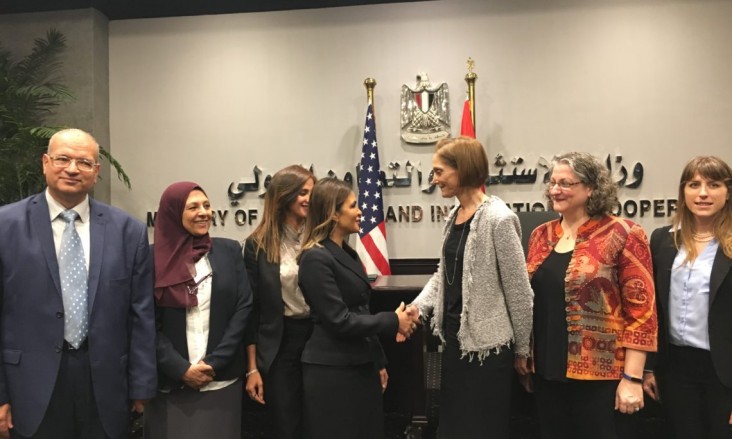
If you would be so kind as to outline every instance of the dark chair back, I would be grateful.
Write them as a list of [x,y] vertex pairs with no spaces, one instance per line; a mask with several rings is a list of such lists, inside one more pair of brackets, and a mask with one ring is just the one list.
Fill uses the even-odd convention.
[[537,211],[533,212],[519,212],[517,213],[520,223],[522,235],[522,244],[524,251],[524,255],[526,256],[528,249],[528,242],[531,234],[535,228],[542,224],[555,219],[559,217],[558,213],[553,211]]

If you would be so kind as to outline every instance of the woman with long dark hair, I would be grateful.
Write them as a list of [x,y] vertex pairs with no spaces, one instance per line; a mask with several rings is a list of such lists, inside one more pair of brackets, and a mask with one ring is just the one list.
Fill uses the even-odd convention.
[[265,195],[263,216],[259,225],[247,239],[244,248],[245,261],[254,297],[254,306],[246,338],[248,365],[246,376],[246,391],[251,399],[261,404],[266,404],[269,419],[271,437],[278,439],[298,439],[303,437],[302,414],[302,375],[300,359],[306,341],[312,330],[309,308],[298,285],[298,267],[296,258],[300,251],[302,229],[308,213],[311,192],[316,179],[311,172],[299,165],[291,165],[275,173]]
[[377,335],[409,337],[416,326],[402,304],[395,312],[382,312],[372,315],[369,309],[371,287],[357,254],[346,242],[350,235],[359,231],[361,216],[356,197],[347,184],[331,177],[316,182],[311,196],[309,214],[305,226],[303,250],[300,256],[299,284],[310,307],[314,323],[313,334],[307,342],[302,356],[303,370],[306,438],[327,438],[376,439],[384,437],[383,401],[382,394],[387,385],[386,359]]

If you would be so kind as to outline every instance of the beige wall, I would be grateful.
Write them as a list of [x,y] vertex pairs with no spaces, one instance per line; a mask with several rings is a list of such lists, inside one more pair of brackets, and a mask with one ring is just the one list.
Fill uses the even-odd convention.
[[[621,200],[675,199],[678,175],[684,163],[695,154],[717,154],[732,163],[732,25],[732,1],[675,1],[563,2],[497,0],[476,2],[446,1],[233,15],[118,21],[110,22],[110,122],[112,147],[134,181],[131,193],[114,181],[111,202],[145,220],[146,212],[155,210],[160,193],[173,180],[195,180],[204,186],[218,210],[230,210],[225,224],[215,226],[213,234],[243,239],[253,227],[235,225],[232,216],[237,208],[261,210],[262,200],[249,193],[238,208],[229,206],[226,191],[230,183],[250,178],[255,164],[269,174],[290,163],[313,164],[319,177],[331,169],[340,175],[353,170],[359,155],[365,112],[364,77],[376,77],[377,128],[382,168],[393,161],[420,163],[425,179],[431,165],[431,148],[404,144],[399,137],[400,85],[413,82],[416,72],[426,71],[434,82],[448,82],[451,92],[453,131],[457,135],[464,92],[465,59],[469,56],[477,61],[477,137],[487,146],[490,158],[500,153],[508,160],[519,155],[534,169],[539,158],[581,149],[601,156],[620,155],[629,171],[637,161],[645,165],[645,178],[639,189],[621,189]],[[440,223],[430,221],[429,206],[450,204],[435,194],[423,194],[417,185],[385,190],[386,206],[420,205],[426,213],[422,222],[389,222],[386,227],[391,258],[438,257]],[[530,185],[499,185],[489,190],[509,202],[542,202],[541,183]],[[669,221],[648,215],[636,218],[648,231]]]

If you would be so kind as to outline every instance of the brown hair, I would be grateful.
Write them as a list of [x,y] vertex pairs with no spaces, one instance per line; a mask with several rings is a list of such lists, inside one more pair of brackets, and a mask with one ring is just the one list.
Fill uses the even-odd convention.
[[296,199],[305,183],[309,180],[316,182],[316,178],[310,171],[299,165],[291,165],[275,173],[270,182],[265,195],[264,202],[263,216],[261,221],[250,236],[256,245],[256,252],[263,250],[267,257],[267,261],[271,263],[279,263],[281,241],[284,234],[284,220],[289,207]]
[[[728,196],[732,190],[732,171],[729,165],[719,158],[714,156],[697,156],[687,163],[682,172],[679,185],[677,209],[672,220],[672,229],[674,233],[674,240],[677,248],[683,245],[687,252],[685,263],[693,260],[698,256],[693,236],[696,231],[696,227],[693,214],[685,203],[685,187],[697,174],[701,177],[709,180],[722,182],[727,186]],[[724,253],[728,258],[732,258],[732,205],[728,200],[715,218],[713,224],[713,233]]]
[[456,138],[448,138],[440,140],[436,145],[435,154],[443,161],[458,172],[460,186],[474,188],[483,186],[488,179],[489,169],[488,159],[485,151],[481,143],[474,139],[467,137],[458,137]]
[[305,225],[304,234],[304,243],[302,247],[303,251],[307,249],[319,246],[319,242],[329,237],[336,224],[335,215],[340,209],[352,191],[348,184],[335,178],[324,178],[316,183],[312,191],[308,216]]

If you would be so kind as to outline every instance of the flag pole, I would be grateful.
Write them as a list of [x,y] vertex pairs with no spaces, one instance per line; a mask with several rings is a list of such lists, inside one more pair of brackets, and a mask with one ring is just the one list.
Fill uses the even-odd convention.
[[367,97],[368,105],[372,105],[372,112],[375,116],[375,110],[373,104],[373,92],[376,85],[376,80],[370,77],[369,77],[364,80],[364,86],[366,87],[367,93]]
[[465,76],[465,80],[468,86],[468,91],[469,105],[471,113],[471,117],[474,131],[476,131],[475,100],[475,83],[478,75],[473,72],[474,65],[475,63],[473,59],[469,57],[467,61],[467,66],[468,72]]

